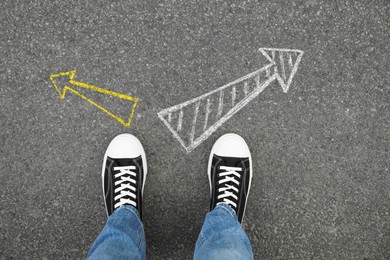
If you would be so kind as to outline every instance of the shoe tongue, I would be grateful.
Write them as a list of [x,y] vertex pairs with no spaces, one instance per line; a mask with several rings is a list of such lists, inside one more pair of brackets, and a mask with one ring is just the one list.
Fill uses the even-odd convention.
[[125,158],[127,159],[115,159],[114,165],[117,166],[127,166],[134,165],[133,159],[129,159]]
[[219,166],[239,167],[242,167],[241,163],[245,158],[228,157],[224,157],[215,155],[218,159],[222,159],[220,163],[219,162]]
[[112,162],[112,166],[110,167],[125,166],[136,166],[136,163],[135,165],[134,160],[138,158],[111,158],[109,156],[109,158]]

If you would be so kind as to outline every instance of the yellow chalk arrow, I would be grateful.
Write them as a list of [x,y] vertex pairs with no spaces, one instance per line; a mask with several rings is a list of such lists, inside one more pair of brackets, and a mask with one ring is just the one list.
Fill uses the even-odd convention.
[[[76,73],[76,70],[66,72],[62,72],[55,74],[51,74],[50,79],[59,95],[61,99],[65,98],[66,93],[68,90],[82,98],[98,108],[106,113],[115,119],[119,122],[126,127],[130,127],[131,122],[133,117],[138,100],[138,98],[134,97],[124,94],[107,90],[81,82],[75,81],[74,77]],[[129,118],[125,120],[114,114],[108,110],[79,92],[71,86],[75,86],[94,91],[100,93],[116,97],[133,102],[132,109]],[[68,79],[65,85],[63,86],[56,83],[55,79],[57,79],[60,77]]]

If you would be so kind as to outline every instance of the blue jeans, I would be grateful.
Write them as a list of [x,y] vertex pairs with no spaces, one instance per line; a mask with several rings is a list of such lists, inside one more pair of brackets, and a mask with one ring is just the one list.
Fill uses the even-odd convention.
[[[196,243],[194,257],[194,259],[253,259],[252,248],[248,237],[238,221],[234,210],[225,204],[221,204],[208,213]],[[123,206],[114,211],[108,219],[106,224],[102,231],[92,246],[86,259],[146,259],[146,247],[144,229],[137,210],[130,206]]]

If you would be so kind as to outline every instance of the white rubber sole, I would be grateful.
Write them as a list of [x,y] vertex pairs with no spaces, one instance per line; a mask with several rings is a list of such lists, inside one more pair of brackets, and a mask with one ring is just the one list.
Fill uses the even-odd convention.
[[[141,143],[138,138],[131,134],[124,133],[126,134],[121,134],[115,137],[110,143],[105,153],[103,161],[102,172],[102,183],[103,197],[105,200],[104,187],[104,176],[106,165],[107,157],[118,159],[129,158],[135,158],[141,156],[143,164],[143,169],[144,175],[141,193],[143,195],[144,186],[147,174],[147,166],[146,155],[143,147]],[[108,217],[108,210],[106,205],[106,212]]]
[[215,154],[219,156],[230,157],[249,157],[250,173],[249,186],[246,199],[245,204],[242,221],[244,219],[247,202],[249,196],[251,185],[253,175],[252,166],[252,159],[251,154],[249,148],[244,139],[240,136],[236,134],[232,133],[228,133],[221,136],[214,144],[210,153],[207,171],[209,180],[210,190],[210,200],[212,192],[211,173],[211,168],[213,156]]

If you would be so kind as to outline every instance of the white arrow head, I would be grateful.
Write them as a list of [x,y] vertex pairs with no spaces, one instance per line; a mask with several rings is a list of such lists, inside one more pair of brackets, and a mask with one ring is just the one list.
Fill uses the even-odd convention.
[[300,50],[289,49],[267,48],[260,48],[259,50],[274,66],[270,68],[272,74],[272,69],[285,94],[289,88],[293,78],[297,70],[302,57],[304,52]]

